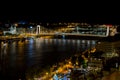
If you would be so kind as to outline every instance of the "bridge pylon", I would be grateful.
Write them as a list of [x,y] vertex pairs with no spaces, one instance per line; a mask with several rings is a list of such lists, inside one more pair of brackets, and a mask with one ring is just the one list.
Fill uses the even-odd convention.
[[37,35],[40,34],[40,25],[37,25],[36,33]]

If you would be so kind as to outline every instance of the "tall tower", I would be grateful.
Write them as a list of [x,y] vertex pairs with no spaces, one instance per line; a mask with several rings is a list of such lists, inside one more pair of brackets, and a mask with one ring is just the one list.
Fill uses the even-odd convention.
[[37,25],[36,34],[40,34],[40,25]]

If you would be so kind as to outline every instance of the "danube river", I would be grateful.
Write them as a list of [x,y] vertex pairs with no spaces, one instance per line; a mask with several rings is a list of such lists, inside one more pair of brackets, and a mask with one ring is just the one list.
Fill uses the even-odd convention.
[[69,57],[75,55],[76,53],[80,53],[91,47],[94,47],[96,44],[96,40],[88,40],[70,39],[49,39],[37,38],[35,39],[31,39],[21,42],[22,41],[17,42],[13,42],[7,43],[5,47],[3,46],[3,42],[0,43],[1,44],[0,51],[0,74],[1,78],[0,80],[6,80],[4,79],[8,78],[12,80],[24,79],[26,75],[25,74],[28,70],[37,66],[38,67],[42,67],[41,69],[47,66],[55,64],[60,61],[64,60]]

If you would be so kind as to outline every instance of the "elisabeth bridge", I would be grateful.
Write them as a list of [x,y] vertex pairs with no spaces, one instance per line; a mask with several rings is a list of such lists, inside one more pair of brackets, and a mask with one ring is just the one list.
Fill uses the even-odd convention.
[[37,25],[36,32],[36,34],[34,35],[43,36],[41,35],[48,36],[56,36],[54,35],[58,36],[56,35],[60,36],[59,35],[64,37],[67,36],[86,36],[101,37],[114,36],[117,32],[117,27],[115,26],[102,25],[92,26],[88,25],[90,26],[79,26],[81,25],[74,26],[70,26],[54,29],[52,29],[44,28],[39,25]]

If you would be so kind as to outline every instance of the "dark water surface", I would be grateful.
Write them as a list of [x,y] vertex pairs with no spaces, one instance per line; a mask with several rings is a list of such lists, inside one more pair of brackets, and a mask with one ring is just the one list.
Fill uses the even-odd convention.
[[3,42],[1,42],[0,53],[0,80],[5,80],[9,78],[11,80],[16,80],[25,78],[25,74],[28,69],[29,68],[37,66],[43,67],[44,68],[45,66],[52,65],[73,55],[77,53],[79,53],[91,47],[95,46],[96,42],[95,40],[88,40],[70,39],[46,39],[39,38],[35,39],[31,39],[28,41],[21,42],[17,42],[7,43],[7,45],[4,49],[3,44]]

